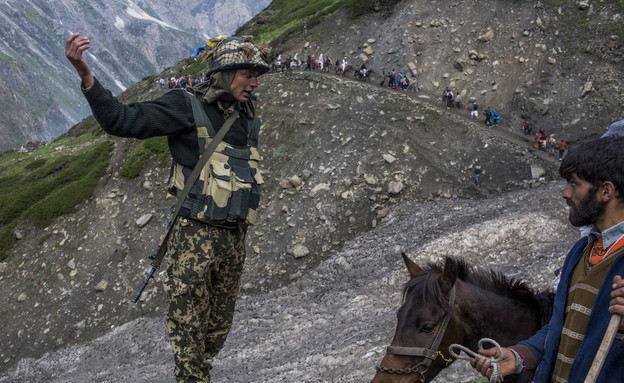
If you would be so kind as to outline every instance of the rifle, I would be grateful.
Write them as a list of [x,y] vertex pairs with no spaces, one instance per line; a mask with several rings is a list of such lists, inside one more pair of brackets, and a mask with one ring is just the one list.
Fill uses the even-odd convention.
[[[168,225],[166,234],[161,240],[156,250],[149,258],[152,259],[152,268],[132,300],[133,303],[137,303],[143,291],[152,277],[154,273],[159,267],[166,252],[166,247],[172,227],[180,211],[183,202],[186,198],[195,182],[198,178],[201,170],[205,165],[231,126],[238,117],[239,113],[232,113],[212,139],[210,143],[201,156],[192,172],[189,176],[185,183],[184,189],[177,195],[178,200],[170,221]],[[190,96],[195,121],[197,126],[206,126],[210,123],[204,111],[200,101],[194,96]]]
[[147,257],[152,260],[152,267],[147,276],[140,287],[135,295],[132,300],[133,303],[137,303],[142,293],[152,277],[154,273],[160,266],[160,261],[157,261],[157,257],[164,240],[163,238],[152,255]]

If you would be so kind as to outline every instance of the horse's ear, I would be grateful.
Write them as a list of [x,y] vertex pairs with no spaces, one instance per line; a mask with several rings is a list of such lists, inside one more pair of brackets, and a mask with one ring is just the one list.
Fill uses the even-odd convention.
[[457,264],[455,260],[451,258],[447,257],[445,261],[444,269],[439,279],[439,284],[443,292],[449,292],[454,285],[457,278],[458,271],[457,268]]
[[421,273],[422,269],[414,262],[410,259],[408,257],[405,253],[402,252],[401,254],[403,258],[405,264],[407,268],[409,273],[412,277],[417,275]]

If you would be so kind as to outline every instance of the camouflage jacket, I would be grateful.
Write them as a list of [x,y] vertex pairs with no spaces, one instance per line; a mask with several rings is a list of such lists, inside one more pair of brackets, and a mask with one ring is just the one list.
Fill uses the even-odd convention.
[[[94,85],[88,89],[82,90],[98,123],[107,133],[122,137],[145,138],[157,136],[167,136],[169,149],[173,159],[172,176],[170,184],[172,192],[183,188],[182,176],[190,174],[208,142],[225,120],[218,110],[217,105],[203,103],[205,120],[197,124],[192,105],[192,95],[182,90],[172,90],[153,100],[126,104],[121,102],[96,79]],[[247,117],[247,113],[240,111],[240,116],[231,127],[211,160],[203,171],[184,204],[180,215],[214,224],[222,223],[233,224],[254,224],[263,181],[258,166],[257,139],[261,121]],[[232,191],[228,198],[224,197],[223,190]],[[218,194],[214,189],[223,189]]]

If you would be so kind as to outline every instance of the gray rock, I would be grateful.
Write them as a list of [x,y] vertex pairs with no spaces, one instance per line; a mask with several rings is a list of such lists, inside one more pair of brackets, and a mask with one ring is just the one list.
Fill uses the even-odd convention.
[[308,255],[309,253],[309,249],[305,246],[301,244],[297,244],[292,250],[292,252],[293,256],[297,259],[302,258]]
[[310,197],[315,198],[321,195],[327,191],[329,190],[329,184],[324,183],[320,183],[315,186],[309,193]]
[[404,186],[404,185],[402,182],[398,181],[390,181],[388,185],[388,193],[391,194],[398,194],[403,190]]
[[150,213],[146,214],[145,214],[138,219],[136,221],[136,225],[141,228],[147,225],[151,219],[153,215]]

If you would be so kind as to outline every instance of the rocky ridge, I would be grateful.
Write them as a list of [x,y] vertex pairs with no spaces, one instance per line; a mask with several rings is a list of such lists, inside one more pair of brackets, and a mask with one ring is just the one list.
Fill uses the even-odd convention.
[[[504,0],[466,0],[444,1],[413,0],[399,2],[389,16],[364,19],[354,26],[346,12],[329,18],[310,32],[275,48],[285,57],[293,57],[296,53],[302,62],[309,55],[330,57],[332,64],[346,56],[349,64],[357,68],[363,63],[378,73],[396,71],[410,74],[413,69],[417,69],[420,89],[438,97],[447,86],[460,96],[466,106],[474,98],[483,110],[488,105],[497,110],[507,124],[521,128],[526,120],[532,120],[537,128],[543,128],[570,143],[596,137],[597,125],[602,131],[612,122],[622,118],[623,97],[619,89],[624,77],[621,64],[624,57],[623,28],[624,6],[613,2],[595,1],[559,1],[549,2],[526,0],[510,3]],[[270,18],[270,14],[264,10],[247,24],[252,29],[254,20]]]

